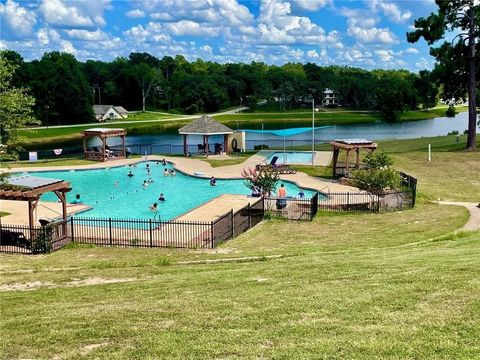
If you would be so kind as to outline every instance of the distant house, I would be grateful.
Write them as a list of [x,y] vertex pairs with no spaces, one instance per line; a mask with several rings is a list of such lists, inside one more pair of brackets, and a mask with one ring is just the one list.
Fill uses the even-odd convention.
[[109,120],[122,119],[128,119],[128,111],[121,106],[105,105],[94,105],[93,110],[97,121],[102,122]]
[[332,90],[327,88],[324,92],[324,98],[322,103],[324,107],[325,106],[329,107],[339,106],[339,99],[336,93]]

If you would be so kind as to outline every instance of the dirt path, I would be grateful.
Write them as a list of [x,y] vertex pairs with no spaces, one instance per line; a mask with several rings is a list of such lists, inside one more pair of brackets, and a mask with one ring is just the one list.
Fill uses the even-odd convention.
[[479,203],[463,202],[440,201],[438,203],[442,205],[448,205],[463,206],[469,210],[470,216],[468,221],[462,228],[462,230],[480,230],[480,208],[478,207]]

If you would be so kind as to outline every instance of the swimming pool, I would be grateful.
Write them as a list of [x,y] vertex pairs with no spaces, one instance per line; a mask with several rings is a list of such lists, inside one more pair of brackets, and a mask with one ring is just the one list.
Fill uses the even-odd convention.
[[[90,170],[34,172],[28,174],[43,177],[61,179],[71,182],[72,190],[66,195],[69,203],[75,199],[76,194],[80,194],[84,204],[93,207],[88,211],[78,216],[109,218],[150,219],[153,215],[149,208],[154,202],[158,202],[158,207],[162,220],[170,220],[222,194],[239,194],[248,195],[252,192],[246,187],[242,179],[228,180],[217,180],[217,186],[213,187],[209,185],[209,179],[202,179],[190,176],[177,172],[176,176],[163,176],[164,168],[171,169],[172,165],[163,166],[151,161],[138,163],[135,167],[124,166],[120,167]],[[295,196],[299,193],[299,189],[294,183],[284,182],[288,195]],[[45,201],[57,201],[55,194],[46,194],[41,198]],[[142,183],[150,177],[155,181],[145,188]],[[160,193],[164,194],[166,201],[162,202],[158,201]],[[314,192],[305,190],[306,197],[311,197]],[[131,169],[133,177],[126,176]],[[150,176],[147,171],[146,164],[149,164]]]
[[274,152],[267,157],[267,162],[270,163],[273,157],[276,156],[278,157],[277,164],[312,164],[312,152],[308,152],[294,151],[296,152],[289,151],[285,152],[281,151],[276,151],[278,152]]

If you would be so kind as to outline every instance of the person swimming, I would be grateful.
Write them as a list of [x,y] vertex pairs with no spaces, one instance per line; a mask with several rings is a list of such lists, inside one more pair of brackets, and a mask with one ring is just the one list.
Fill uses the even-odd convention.
[[128,175],[126,176],[131,177],[135,176],[134,175],[132,172],[133,171],[129,171]]
[[298,196],[300,198],[304,198],[305,196],[305,194],[303,190],[304,189],[300,189],[300,193],[299,191]]
[[167,168],[165,168],[163,174],[165,176],[169,176],[170,174]]
[[216,181],[215,177],[212,176],[210,180],[210,185],[212,186],[216,186]]
[[154,203],[149,207],[151,211],[156,213],[157,211],[158,213],[158,207],[157,209],[158,204],[156,203]]
[[150,177],[147,181],[148,184],[149,182],[149,184],[154,182],[154,180]]
[[148,180],[144,180],[143,185],[142,184],[143,188],[144,188],[148,187],[149,183],[146,181]]
[[170,175],[172,176],[176,176],[176,173],[174,169],[172,168],[170,171]]
[[80,198],[80,194],[76,194],[75,199],[70,203],[73,204],[81,204],[83,203]]
[[165,201],[166,200],[163,193],[160,193],[158,200],[161,201]]
[[117,180],[114,182],[114,186],[117,187],[119,186],[119,181]]

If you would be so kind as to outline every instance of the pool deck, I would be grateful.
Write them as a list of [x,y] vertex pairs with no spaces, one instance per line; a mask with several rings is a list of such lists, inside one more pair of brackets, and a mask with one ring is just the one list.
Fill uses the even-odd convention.
[[258,202],[258,198],[254,198],[243,195],[223,194],[191,210],[175,219],[179,221],[214,221],[224,215],[231,210],[236,211],[246,206],[250,203]]
[[[28,202],[24,201],[4,200],[0,200],[0,209],[11,214],[1,218],[2,224],[28,225]],[[45,219],[50,220],[57,219],[62,217],[62,207],[61,203],[40,201],[37,205],[35,213],[34,212],[35,225],[40,226],[39,219]],[[84,211],[90,208],[89,206],[81,204],[67,204],[67,215],[72,215],[76,213]]]

